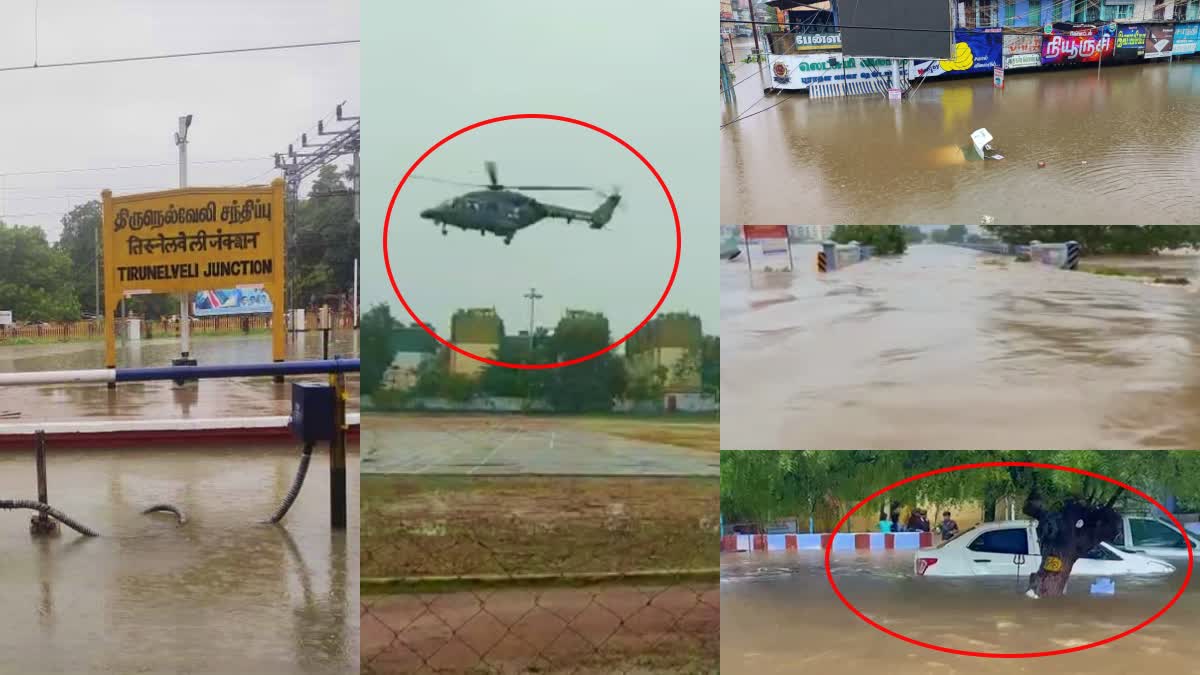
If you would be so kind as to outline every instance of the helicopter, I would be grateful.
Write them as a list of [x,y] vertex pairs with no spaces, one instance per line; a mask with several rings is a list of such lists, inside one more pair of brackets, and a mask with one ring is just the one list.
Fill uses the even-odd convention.
[[[490,232],[503,238],[506,245],[510,244],[516,232],[546,218],[559,218],[567,221],[578,220],[589,223],[590,229],[601,229],[610,219],[621,198],[616,190],[606,194],[591,187],[578,186],[505,186],[498,183],[496,163],[488,160],[484,165],[491,183],[484,185],[425,178],[431,180],[486,189],[466,193],[420,212],[420,216],[441,226],[442,234],[446,236],[448,225],[465,230],[476,230],[483,236]],[[597,192],[605,197],[603,203],[593,211],[580,210],[544,203],[517,191],[529,191],[573,190]]]

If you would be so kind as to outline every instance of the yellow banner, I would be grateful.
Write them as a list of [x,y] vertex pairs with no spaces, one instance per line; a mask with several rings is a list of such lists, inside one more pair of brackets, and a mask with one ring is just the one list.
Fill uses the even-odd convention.
[[125,296],[146,293],[193,293],[199,290],[259,286],[265,289],[273,304],[274,359],[283,359],[284,341],[284,212],[283,181],[277,178],[271,185],[228,188],[190,188],[114,197],[108,189],[102,193],[102,251],[105,282],[107,341],[106,366],[115,367],[115,338],[111,329],[118,304]]

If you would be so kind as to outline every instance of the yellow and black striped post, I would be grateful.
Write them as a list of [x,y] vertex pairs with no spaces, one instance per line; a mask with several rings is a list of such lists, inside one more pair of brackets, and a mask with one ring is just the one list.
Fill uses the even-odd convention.
[[827,260],[826,255],[824,251],[817,251],[817,271],[824,274],[827,270]]

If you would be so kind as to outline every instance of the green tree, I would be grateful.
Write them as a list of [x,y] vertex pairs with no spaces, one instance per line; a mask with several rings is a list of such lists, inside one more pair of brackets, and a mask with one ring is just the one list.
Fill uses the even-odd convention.
[[926,238],[925,234],[919,226],[904,226],[903,228],[905,239],[908,244],[922,243]]
[[701,364],[701,380],[702,392],[710,396],[715,400],[720,400],[720,365],[721,361],[719,336],[705,336],[703,340]]
[[838,225],[834,230],[830,238],[837,243],[845,244],[856,240],[859,244],[873,246],[877,255],[896,255],[904,253],[907,247],[906,235],[903,229],[897,225],[874,226],[858,225]]
[[80,305],[75,288],[71,282],[71,260],[66,254],[51,247],[47,241],[43,229],[31,226],[9,226],[0,221],[0,308],[12,310],[16,321],[62,321],[77,320],[80,316]]
[[[544,388],[545,370],[511,368],[506,366],[487,365],[480,378],[480,390],[486,395],[502,397],[517,397],[528,401],[541,397]],[[495,359],[507,363],[529,364],[543,362],[544,353],[537,348],[548,339],[548,332],[543,328],[538,328],[534,336],[534,349],[531,353],[528,340],[518,339],[504,339],[497,350]]]
[[335,165],[325,165],[319,172],[310,189],[308,196],[298,204],[293,224],[287,262],[294,305],[300,306],[321,304],[326,296],[348,296],[353,283],[353,262],[359,255],[359,224],[354,217],[354,195],[344,173],[339,172]]
[[393,333],[399,326],[390,313],[389,307],[382,302],[362,314],[360,322],[361,348],[361,390],[367,394],[374,393],[382,383],[383,377],[397,354]]
[[[1046,463],[1078,468],[1115,478],[1151,493],[1169,490],[1182,499],[1200,499],[1200,453],[1188,451],[847,451],[750,451],[721,453],[721,511],[727,520],[764,522],[784,515],[803,516],[815,513],[818,503],[852,504],[892,482],[930,470],[958,464],[994,461],[1017,461]],[[1038,521],[1037,534],[1044,561],[1060,560],[1061,568],[1046,564],[1030,577],[1030,588],[1040,597],[1062,594],[1075,561],[1101,542],[1115,537],[1118,506],[1145,504],[1136,495],[1103,481],[1068,472],[1024,467],[994,467],[939,474],[891,490],[886,498],[894,502],[980,500],[993,503],[1003,496],[1023,501],[1023,513]]]
[[[578,364],[553,369],[546,374],[545,391],[546,399],[555,410],[570,412],[597,411],[611,410],[614,400],[624,392],[627,384],[623,362],[610,351]],[[559,321],[553,334],[546,343],[546,361],[561,361],[575,359],[603,349],[612,342],[607,318],[602,313],[586,312],[574,312],[565,316]]]
[[[62,229],[58,240],[54,245],[54,249],[64,254],[70,259],[69,279],[75,291],[79,305],[98,315],[102,313],[96,302],[97,294],[97,284],[98,254],[97,241],[101,224],[101,203],[97,200],[93,200],[76,206],[61,219]],[[103,293],[103,271],[100,267],[99,293]]]
[[1074,226],[1044,225],[1014,226],[984,225],[985,229],[1000,240],[1010,244],[1027,244],[1031,241],[1056,242],[1077,241],[1085,254],[1150,254],[1169,249],[1200,245],[1200,226],[1148,225],[1144,226],[1126,225],[1102,226],[1098,225]]

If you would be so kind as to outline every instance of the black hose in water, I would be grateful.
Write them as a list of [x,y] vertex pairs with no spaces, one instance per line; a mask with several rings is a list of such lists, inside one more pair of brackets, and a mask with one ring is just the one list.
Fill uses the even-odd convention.
[[304,482],[312,455],[314,444],[305,442],[300,463],[293,483],[287,494],[277,510],[271,518],[265,522],[274,524],[279,522],[287,513],[298,496]]
[[180,526],[184,525],[188,521],[186,514],[173,505],[164,503],[153,505],[143,510],[141,514],[148,514],[156,512],[167,512],[175,515]]
[[19,509],[27,509],[41,512],[55,519],[81,534],[90,537],[98,537],[98,533],[72,519],[68,516],[47,504],[32,500],[0,500],[0,509],[14,510]]

